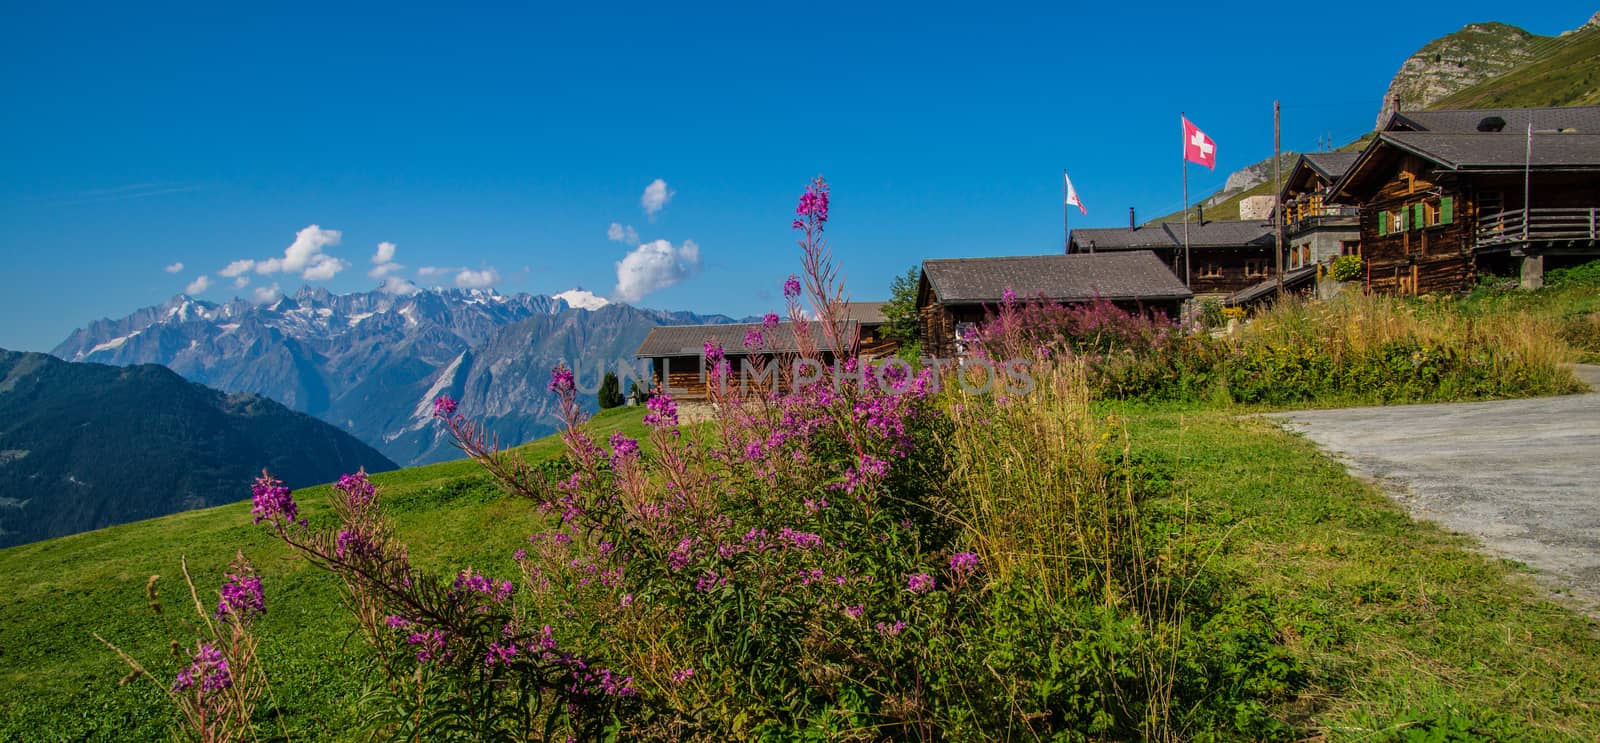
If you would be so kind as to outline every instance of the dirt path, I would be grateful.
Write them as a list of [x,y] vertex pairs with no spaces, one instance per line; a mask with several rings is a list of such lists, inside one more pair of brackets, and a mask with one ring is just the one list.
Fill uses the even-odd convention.
[[1600,366],[1578,366],[1577,373],[1595,392],[1561,397],[1503,401],[1301,411],[1268,416],[1342,458],[1354,473],[1380,482],[1413,516],[1480,539],[1487,551],[1540,569],[1542,579],[1591,614],[1600,614]]

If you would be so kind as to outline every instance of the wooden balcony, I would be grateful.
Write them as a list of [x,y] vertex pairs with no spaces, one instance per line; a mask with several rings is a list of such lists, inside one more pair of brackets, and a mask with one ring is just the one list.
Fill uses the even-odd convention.
[[1360,209],[1355,207],[1340,207],[1325,206],[1312,209],[1290,210],[1285,211],[1288,218],[1285,225],[1285,234],[1293,236],[1315,229],[1333,227],[1355,227],[1359,225]]
[[1478,251],[1522,250],[1532,245],[1542,248],[1593,247],[1600,238],[1600,207],[1582,208],[1539,208],[1510,210],[1479,218],[1474,243]]

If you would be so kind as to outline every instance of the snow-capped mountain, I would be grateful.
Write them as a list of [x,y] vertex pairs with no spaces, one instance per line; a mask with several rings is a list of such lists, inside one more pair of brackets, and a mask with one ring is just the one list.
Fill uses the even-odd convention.
[[160,363],[193,381],[230,392],[256,392],[341,427],[400,463],[413,464],[449,458],[455,452],[439,439],[430,419],[432,397],[447,393],[462,398],[463,413],[485,417],[504,443],[517,443],[554,431],[553,398],[543,387],[554,362],[628,359],[652,325],[729,321],[724,317],[638,309],[626,305],[523,294],[505,295],[489,290],[426,290],[407,295],[375,291],[337,296],[321,288],[307,288],[262,305],[238,299],[221,305],[179,295],[163,305],[145,308],[119,319],[102,319],[74,332],[51,353],[63,359],[121,365]]

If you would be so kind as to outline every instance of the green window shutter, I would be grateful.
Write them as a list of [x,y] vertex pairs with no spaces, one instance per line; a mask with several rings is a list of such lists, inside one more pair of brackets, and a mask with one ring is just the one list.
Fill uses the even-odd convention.
[[1440,224],[1453,224],[1453,197],[1441,197],[1440,206]]
[[1389,219],[1389,212],[1380,210],[1378,213],[1377,226],[1377,232],[1379,236],[1386,236],[1388,233]]
[[1426,208],[1424,203],[1419,202],[1414,207],[1414,217],[1415,229],[1420,229],[1426,226]]

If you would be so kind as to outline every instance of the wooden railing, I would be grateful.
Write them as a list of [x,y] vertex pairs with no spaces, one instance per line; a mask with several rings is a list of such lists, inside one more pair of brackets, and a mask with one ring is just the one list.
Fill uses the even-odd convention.
[[1484,217],[1479,221],[1476,238],[1476,246],[1483,247],[1516,243],[1573,240],[1600,240],[1600,207],[1584,208],[1540,208],[1509,210]]

